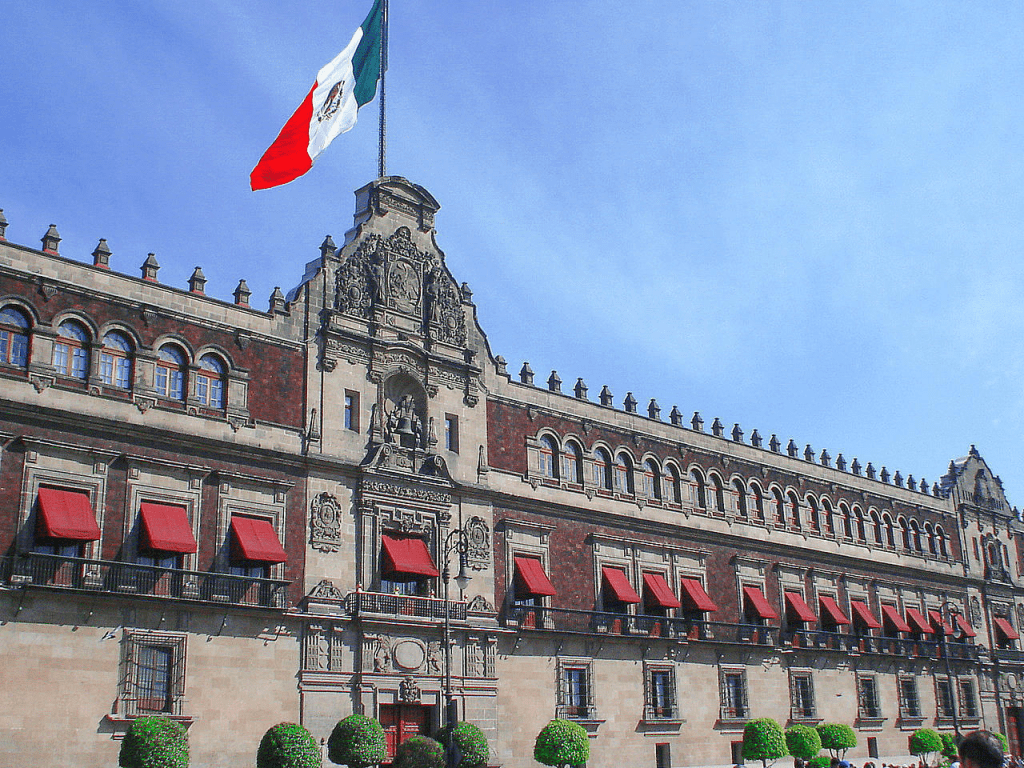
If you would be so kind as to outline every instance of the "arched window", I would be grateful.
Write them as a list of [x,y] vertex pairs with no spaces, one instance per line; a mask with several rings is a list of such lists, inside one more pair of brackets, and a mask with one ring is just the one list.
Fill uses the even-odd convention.
[[881,518],[876,510],[871,510],[870,515],[872,523],[872,531],[874,543],[879,546],[882,546],[884,542],[884,536],[882,528]]
[[124,389],[132,388],[132,361],[131,357],[133,350],[131,342],[123,333],[113,331],[106,334],[103,339],[103,346],[100,356],[100,378],[103,384]]
[[57,334],[58,338],[54,346],[53,364],[59,375],[82,380],[87,380],[89,369],[89,351],[87,347],[89,340],[89,334],[83,325],[73,320],[67,320],[60,324]]
[[898,521],[901,527],[903,548],[907,551],[911,551],[912,549],[911,531],[910,526],[905,518],[900,517]]
[[930,522],[925,524],[924,529],[927,551],[932,555],[937,555],[937,548],[932,526]]
[[833,509],[830,501],[827,497],[821,499],[823,524],[822,527],[825,534],[829,536],[833,536],[835,532],[834,527],[834,522]]
[[922,538],[919,523],[915,520],[910,520],[911,535],[911,539],[914,551],[919,552],[923,552]]
[[695,469],[691,471],[692,486],[696,497],[695,502],[698,509],[707,509],[707,500],[706,487],[703,475],[699,470]]
[[539,470],[542,476],[550,478],[556,478],[556,461],[557,449],[554,440],[548,436],[542,436],[539,442],[540,446],[539,457]]
[[599,488],[607,490],[612,490],[612,483],[611,460],[607,451],[601,447],[594,450],[593,476],[594,484]]
[[674,465],[670,464],[666,466],[666,474],[669,487],[670,498],[673,503],[681,504],[682,500],[681,483],[680,475],[678,470]]
[[737,511],[740,518],[744,519],[748,519],[748,504],[745,489],[743,484],[739,479],[735,479],[732,484],[737,501]]
[[784,527],[786,524],[785,500],[782,491],[777,488],[773,489],[774,501],[774,507],[775,519],[777,524]]
[[5,364],[23,368],[27,367],[29,347],[28,343],[29,319],[21,309],[13,306],[5,306],[0,312],[0,364]]
[[709,477],[714,496],[715,511],[724,514],[726,510],[725,506],[724,487],[721,479],[717,474],[711,473]]
[[186,365],[186,358],[184,354],[178,347],[169,344],[159,348],[155,384],[160,395],[169,399],[183,401],[185,397]]
[[580,447],[574,442],[568,441],[561,455],[561,462],[562,466],[561,475],[562,479],[570,483],[582,485],[583,481],[582,472],[582,455]]
[[935,536],[937,543],[939,555],[944,558],[948,556],[946,541],[946,537],[943,529],[941,526],[937,526],[935,530]]
[[896,546],[893,522],[890,515],[887,513],[882,516],[882,522],[885,533],[885,540],[888,547],[893,548]]
[[656,463],[653,459],[648,459],[644,464],[644,493],[647,498],[657,500],[661,500],[662,496],[661,481],[661,475],[658,467]]
[[757,521],[761,522],[765,522],[765,501],[763,492],[760,486],[755,483],[751,483],[751,490],[754,500],[754,515]]
[[867,537],[865,519],[863,512],[858,506],[854,506],[853,511],[856,537],[859,542],[867,542]]
[[620,493],[625,494],[632,494],[634,491],[631,460],[626,454],[621,453],[616,456],[615,465],[615,490]]
[[850,509],[848,505],[844,503],[840,503],[839,507],[843,525],[843,531],[845,538],[852,540],[854,537],[854,532],[853,517]]
[[198,401],[208,408],[222,410],[225,406],[225,390],[226,366],[218,357],[212,354],[205,354],[200,358],[199,367],[196,373],[196,393]]
[[809,512],[809,522],[812,530],[819,533],[821,532],[821,525],[819,511],[817,503],[813,496],[807,496],[807,504]]
[[790,517],[792,526],[796,528],[800,528],[802,524],[799,500],[795,493],[791,491],[788,494],[788,499],[790,510]]

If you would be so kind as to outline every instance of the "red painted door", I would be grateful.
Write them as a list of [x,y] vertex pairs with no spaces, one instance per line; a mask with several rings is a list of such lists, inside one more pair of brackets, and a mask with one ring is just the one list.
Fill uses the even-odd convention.
[[1021,709],[1018,707],[1008,707],[1006,710],[1006,733],[1008,744],[1008,750],[1011,755],[1017,756],[1021,755],[1020,731],[1021,721]]
[[397,746],[412,736],[418,734],[427,735],[429,731],[429,707],[422,705],[389,705],[381,704],[380,709],[380,721],[385,733],[387,752],[387,765],[393,761]]

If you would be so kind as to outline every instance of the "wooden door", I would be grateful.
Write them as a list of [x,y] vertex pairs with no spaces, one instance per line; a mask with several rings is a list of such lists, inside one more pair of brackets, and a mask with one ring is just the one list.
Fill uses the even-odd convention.
[[397,704],[393,705],[381,704],[380,709],[380,721],[385,733],[387,752],[387,759],[385,764],[390,764],[394,758],[397,746],[412,736],[417,735],[429,735],[430,719],[429,707],[415,704]]

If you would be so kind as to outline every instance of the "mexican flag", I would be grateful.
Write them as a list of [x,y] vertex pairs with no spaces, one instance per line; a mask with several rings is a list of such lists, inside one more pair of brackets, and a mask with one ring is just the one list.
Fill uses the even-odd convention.
[[249,175],[252,190],[264,189],[288,183],[310,170],[315,160],[336,136],[355,126],[358,108],[374,99],[380,71],[380,65],[384,0],[375,0],[370,12],[345,49],[334,59],[320,70],[311,90]]

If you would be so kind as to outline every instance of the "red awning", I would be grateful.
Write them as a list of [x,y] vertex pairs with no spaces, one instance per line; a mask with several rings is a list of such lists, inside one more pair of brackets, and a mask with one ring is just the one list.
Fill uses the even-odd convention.
[[964,636],[972,638],[976,637],[977,634],[971,625],[962,614],[956,614],[955,619],[956,623],[963,632]]
[[540,557],[514,556],[514,563],[516,574],[520,581],[524,593],[534,596],[555,596],[557,592],[545,572]]
[[39,487],[38,493],[38,511],[37,524],[42,535],[53,538],[80,541],[96,541],[102,537],[87,492]]
[[603,579],[605,587],[610,591],[612,597],[622,603],[641,603],[641,598],[632,587],[625,572],[622,569],[604,566],[602,570]]
[[237,547],[237,552],[243,559],[271,564],[285,562],[287,557],[271,522],[267,519],[242,516],[232,516],[231,521],[234,542]]
[[945,622],[942,618],[940,612],[936,610],[928,611],[928,616],[934,629],[941,629],[942,633],[947,636],[952,636],[954,633],[952,626]]
[[416,537],[405,537],[382,535],[383,553],[382,572],[417,575],[429,577],[439,577],[439,573],[423,539]]
[[681,585],[683,592],[683,598],[688,602],[688,608],[706,612],[713,612],[718,610],[718,606],[707,594],[699,580],[692,578],[681,578]]
[[824,611],[829,617],[832,623],[838,626],[848,625],[851,623],[849,618],[843,612],[834,598],[830,596],[819,596],[819,603]]
[[882,609],[883,616],[888,623],[898,632],[913,632],[912,628],[906,622],[897,610],[895,606],[883,604]]
[[185,507],[143,502],[140,506],[140,515],[142,523],[143,543],[151,549],[160,551],[180,553],[195,553],[198,549]]
[[999,617],[994,617],[994,623],[998,632],[1000,633],[1005,640],[1014,641],[1019,639],[1019,634],[1005,618]]
[[677,608],[681,607],[681,602],[674,594],[661,573],[643,573],[643,579],[645,588],[658,606],[665,608]]
[[881,624],[871,611],[865,602],[856,600],[850,600],[851,610],[855,617],[868,629],[876,629],[881,628]]
[[758,587],[752,586],[744,586],[743,592],[749,602],[762,619],[771,620],[779,619],[779,615],[767,600],[762,592]]
[[812,610],[806,603],[803,598],[799,593],[786,591],[785,598],[787,604],[801,622],[810,623],[817,623],[817,617]]
[[906,608],[906,615],[908,622],[911,626],[913,631],[919,632],[923,634],[932,634],[933,630],[928,620],[916,608]]

